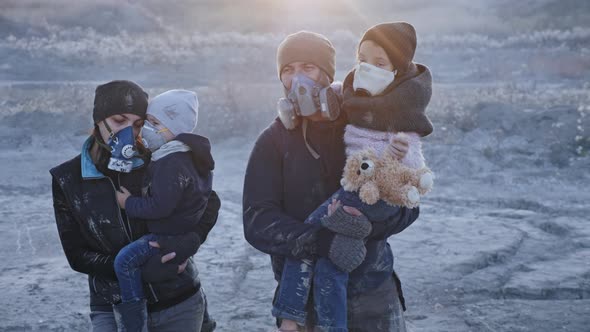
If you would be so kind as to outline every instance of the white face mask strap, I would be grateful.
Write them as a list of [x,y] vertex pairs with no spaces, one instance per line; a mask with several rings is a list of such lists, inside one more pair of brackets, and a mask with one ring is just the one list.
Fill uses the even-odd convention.
[[320,158],[320,156],[309,144],[307,138],[307,134],[308,121],[310,121],[306,118],[303,118],[302,127],[302,129],[304,141],[308,150],[310,153],[316,160]]

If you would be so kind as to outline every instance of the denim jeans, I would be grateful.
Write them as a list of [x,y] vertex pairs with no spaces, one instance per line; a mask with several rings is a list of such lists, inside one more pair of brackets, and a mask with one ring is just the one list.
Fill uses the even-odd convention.
[[[203,323],[203,319],[206,308],[203,290],[199,290],[196,294],[184,301],[176,305],[157,312],[150,312],[148,315],[148,330],[151,332],[174,332],[178,331],[195,332],[201,332],[201,327]],[[103,312],[99,311],[93,311],[90,313],[91,327],[91,332],[113,332],[117,331],[117,327],[114,315],[112,311]]]
[[145,263],[148,259],[158,253],[160,249],[149,246],[149,241],[157,241],[157,236],[153,234],[148,234],[129,244],[120,250],[115,259],[114,266],[115,272],[117,276],[120,288],[122,302],[132,302],[144,299],[143,285],[141,277],[141,265]]
[[401,285],[399,290],[393,277],[376,288],[355,296],[349,297],[348,314],[348,332],[407,332],[403,310],[403,305],[400,300]]
[[[287,258],[284,267],[276,300],[273,306],[272,314],[276,317],[293,320],[304,326],[307,319],[306,307],[312,293],[315,314],[316,327],[322,331],[337,332],[347,332],[347,294],[346,289],[348,281],[348,274],[337,268],[329,259],[321,257],[316,261]],[[348,192],[341,188],[311,214],[305,222],[312,224],[318,224],[328,211],[328,205],[335,199],[340,200],[344,206],[349,206],[357,208],[372,222],[383,222],[393,215],[398,212],[398,207],[391,206],[382,200],[372,205],[362,202],[356,192]]]

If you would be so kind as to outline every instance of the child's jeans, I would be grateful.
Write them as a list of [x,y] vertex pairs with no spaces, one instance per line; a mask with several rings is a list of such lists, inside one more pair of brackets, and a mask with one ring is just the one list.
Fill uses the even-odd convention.
[[[307,319],[306,306],[313,286],[313,297],[315,316],[317,321],[315,325],[323,331],[338,332],[347,332],[347,291],[348,273],[342,271],[338,268],[327,258],[321,257],[315,263],[309,260],[300,260],[288,258],[285,263],[276,300],[272,309],[273,316],[295,321],[304,326]],[[340,200],[343,206],[350,206],[359,209],[371,222],[383,222],[398,212],[398,207],[392,206],[381,200],[371,206],[360,200],[357,192],[348,192],[341,188],[311,214],[304,222],[314,224],[320,223],[322,217],[327,216],[328,206],[334,199]]]
[[115,259],[114,266],[117,277],[119,282],[121,298],[122,302],[132,302],[141,300],[145,298],[143,290],[143,285],[141,277],[141,266],[151,257],[159,253],[159,249],[149,245],[149,241],[157,241],[157,236],[153,234],[148,234],[129,244],[120,250]]

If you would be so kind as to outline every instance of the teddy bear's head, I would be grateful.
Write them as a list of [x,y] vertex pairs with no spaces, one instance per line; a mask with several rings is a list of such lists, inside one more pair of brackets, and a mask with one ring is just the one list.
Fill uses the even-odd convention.
[[366,182],[374,181],[376,173],[376,167],[378,163],[378,158],[374,149],[367,149],[349,156],[346,162],[341,183],[344,190],[349,191],[358,191]]

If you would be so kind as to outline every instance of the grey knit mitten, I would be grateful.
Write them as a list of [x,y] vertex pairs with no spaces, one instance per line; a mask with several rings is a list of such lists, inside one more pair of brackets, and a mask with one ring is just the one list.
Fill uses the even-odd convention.
[[335,233],[358,239],[364,239],[371,233],[372,225],[364,215],[356,216],[351,215],[344,211],[343,207],[339,207],[332,215],[323,217],[321,221],[321,225]]
[[363,240],[350,237],[338,234],[336,234],[333,239],[332,243],[329,250],[328,257],[332,263],[345,272],[349,273],[355,269],[364,261],[366,254],[366,247]]

